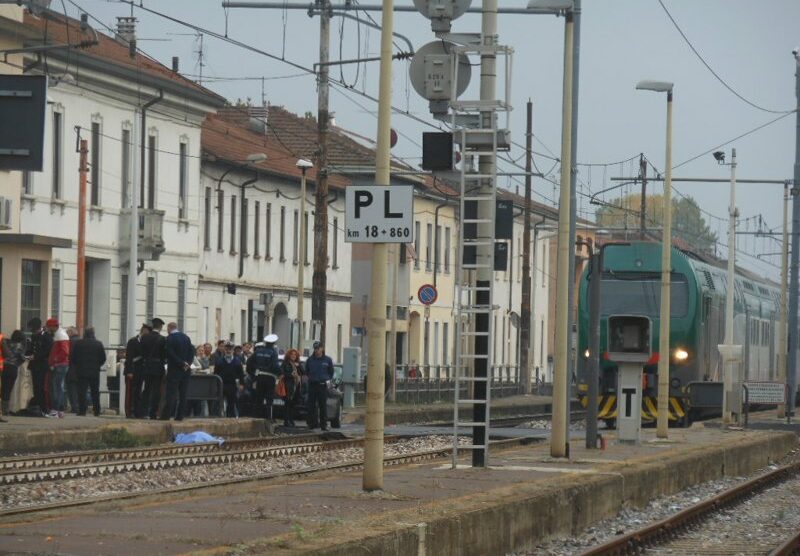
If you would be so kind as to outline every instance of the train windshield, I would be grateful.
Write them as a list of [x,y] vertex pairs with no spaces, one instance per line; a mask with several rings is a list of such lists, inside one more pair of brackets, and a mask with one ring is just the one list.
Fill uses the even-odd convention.
[[[604,275],[601,285],[601,315],[626,314],[632,314],[652,316],[657,317],[660,313],[661,281],[659,276],[651,277],[633,276],[629,278],[617,274],[612,276]],[[687,316],[689,299],[687,279],[684,275],[673,273],[671,279],[671,300],[670,311],[672,319]]]

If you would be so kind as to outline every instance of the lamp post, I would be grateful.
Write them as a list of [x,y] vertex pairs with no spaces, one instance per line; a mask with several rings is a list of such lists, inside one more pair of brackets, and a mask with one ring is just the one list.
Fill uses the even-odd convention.
[[300,219],[299,255],[298,272],[297,304],[298,312],[298,329],[299,347],[302,347],[302,342],[304,339],[303,329],[304,315],[304,268],[306,256],[306,234],[307,234],[305,214],[306,198],[306,173],[308,169],[313,168],[313,164],[309,161],[304,159],[298,159],[295,166],[301,170]]
[[649,81],[640,81],[636,86],[636,90],[644,90],[667,93],[667,112],[665,168],[664,191],[663,195],[664,211],[662,230],[661,304],[660,309],[658,374],[657,421],[657,437],[663,439],[668,438],[668,412],[670,380],[669,375],[670,353],[669,337],[670,333],[671,247],[671,229],[672,217],[671,194],[672,162],[672,122],[673,84],[669,82]]
[[[561,170],[557,247],[558,255],[557,262],[558,276],[569,277],[571,251],[570,238],[571,204],[571,175],[573,87],[573,69],[574,23],[573,2],[569,0],[531,0],[528,5],[528,10],[549,10],[559,14],[563,9],[565,18],[563,83],[562,98],[562,125]],[[575,286],[572,280],[566,278],[557,282],[556,303],[555,364],[553,382],[553,422],[550,451],[552,457],[565,457],[569,455],[568,442],[569,408],[568,393],[569,383],[568,370],[570,334],[569,323],[569,290]]]

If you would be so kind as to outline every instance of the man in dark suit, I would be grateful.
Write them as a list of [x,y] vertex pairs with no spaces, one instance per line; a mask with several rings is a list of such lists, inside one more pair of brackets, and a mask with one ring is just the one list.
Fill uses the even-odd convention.
[[102,366],[106,363],[106,356],[104,346],[95,336],[95,328],[88,328],[84,334],[84,338],[76,341],[74,349],[71,353],[71,364],[75,366],[77,381],[77,414],[81,416],[86,415],[87,406],[86,399],[86,390],[90,389],[93,406],[94,416],[100,416],[99,380]]
[[[182,420],[186,412],[186,398],[188,383],[191,373],[191,367],[195,354],[195,350],[189,337],[179,330],[176,323],[172,322],[167,325],[168,335],[166,341],[167,376],[166,397],[166,404],[161,419],[165,420],[174,417],[178,421]],[[176,413],[176,397],[178,397]]]
[[165,347],[165,338],[160,334],[164,321],[155,317],[151,322],[150,331],[141,337],[139,352],[142,358],[144,389],[141,395],[139,413],[143,418],[156,419],[161,399],[161,386],[164,373]]

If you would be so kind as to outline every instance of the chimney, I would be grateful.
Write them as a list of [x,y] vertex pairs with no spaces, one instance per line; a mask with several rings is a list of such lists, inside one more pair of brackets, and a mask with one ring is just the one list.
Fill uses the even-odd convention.
[[172,60],[172,70],[175,74],[179,72],[179,57],[173,55]]
[[135,54],[136,32],[136,25],[137,19],[134,17],[125,16],[127,17],[117,17],[117,35],[118,39],[131,45],[131,49],[132,55]]

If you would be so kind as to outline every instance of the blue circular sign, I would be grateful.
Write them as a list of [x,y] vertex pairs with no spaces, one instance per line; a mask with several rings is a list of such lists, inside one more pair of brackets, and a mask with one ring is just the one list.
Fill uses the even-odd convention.
[[433,285],[429,284],[425,284],[420,287],[418,291],[418,298],[422,304],[428,306],[432,305],[436,301],[438,297],[438,293],[436,289]]

